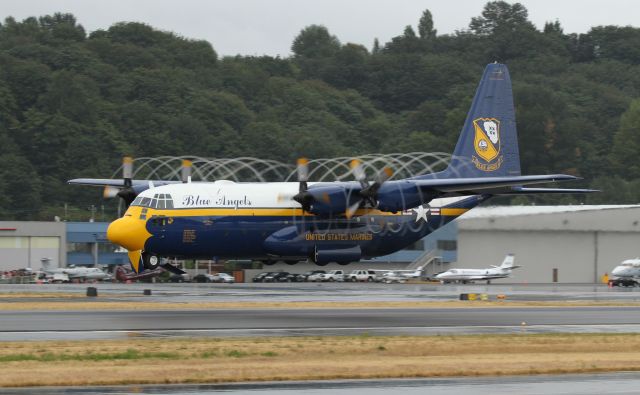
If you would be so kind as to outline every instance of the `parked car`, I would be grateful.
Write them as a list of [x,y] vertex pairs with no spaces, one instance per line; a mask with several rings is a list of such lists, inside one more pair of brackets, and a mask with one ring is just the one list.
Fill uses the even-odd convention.
[[213,279],[212,280],[213,282],[222,283],[235,283],[235,278],[232,276],[226,273],[218,273],[213,275]]
[[213,282],[214,278],[214,276],[210,274],[206,273],[202,273],[204,274],[199,274],[193,277],[192,282],[199,283],[208,283]]
[[371,270],[354,270],[348,274],[344,276],[344,281],[349,281],[354,282],[363,281],[372,282],[377,281],[377,276],[375,271]]
[[168,282],[175,283],[191,282],[189,281],[191,280],[189,275],[185,273],[186,274],[174,274],[169,277]]
[[286,282],[287,277],[291,273],[285,272],[273,272],[268,275],[264,277],[263,281],[266,282]]
[[332,270],[327,273],[323,275],[322,281],[327,281],[331,282],[340,281],[344,281],[344,277],[345,273],[343,270]]
[[289,282],[304,282],[305,280],[305,278],[303,274],[293,273],[291,273],[287,276],[286,281]]
[[318,272],[308,275],[307,280],[309,282],[318,282],[323,281],[323,278],[326,273],[324,271],[322,272]]
[[274,273],[276,272],[262,272],[253,277],[252,282],[263,282],[265,277]]
[[326,273],[326,271],[324,270],[311,270],[313,271],[308,271],[302,274],[303,278],[304,276],[304,281],[309,281],[309,276],[310,276],[317,273]]

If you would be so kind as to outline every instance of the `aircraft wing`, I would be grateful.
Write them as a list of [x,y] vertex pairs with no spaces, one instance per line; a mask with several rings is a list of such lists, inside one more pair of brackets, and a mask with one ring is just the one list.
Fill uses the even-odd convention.
[[[124,187],[126,182],[122,179],[105,179],[83,178],[76,179],[68,180],[68,184],[78,185],[101,186]],[[132,180],[132,185],[148,185],[150,181],[156,186],[179,183],[182,181],[170,180]]]

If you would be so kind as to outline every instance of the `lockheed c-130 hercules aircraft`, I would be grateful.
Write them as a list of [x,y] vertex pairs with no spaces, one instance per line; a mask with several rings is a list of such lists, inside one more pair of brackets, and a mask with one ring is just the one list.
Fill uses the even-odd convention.
[[550,193],[584,193],[593,191],[585,189],[529,188],[525,185],[577,179],[569,175],[521,175],[511,82],[507,66],[493,62],[486,67],[448,167],[442,171],[399,180],[390,180],[393,171],[387,167],[371,181],[367,181],[361,165],[356,161],[352,161],[352,172],[356,181],[309,183],[307,161],[303,159],[298,162],[298,182],[239,183],[223,180],[211,182],[132,180],[132,160],[125,158],[123,180],[97,179],[73,179],[70,184],[95,185],[118,189],[117,193],[129,206],[124,216],[109,224],[107,238],[128,250],[132,268],[136,272],[155,269],[160,265],[173,272],[182,272],[161,258],[217,258],[261,260],[266,263],[282,260],[288,263],[309,260],[319,265],[335,262],[343,264],[391,253],[403,249],[493,196]]

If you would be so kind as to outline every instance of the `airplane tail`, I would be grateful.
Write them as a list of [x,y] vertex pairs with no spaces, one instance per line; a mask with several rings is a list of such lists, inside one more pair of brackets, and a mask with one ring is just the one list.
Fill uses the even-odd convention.
[[501,269],[514,269],[519,267],[515,265],[515,256],[512,254],[507,254],[504,260],[500,266]]
[[42,260],[41,262],[42,266],[42,270],[46,272],[58,268],[54,266],[50,260]]
[[487,65],[478,87],[448,168],[439,174],[437,178],[469,178],[484,177],[517,176],[521,175],[520,162],[511,80],[506,64],[493,63]]

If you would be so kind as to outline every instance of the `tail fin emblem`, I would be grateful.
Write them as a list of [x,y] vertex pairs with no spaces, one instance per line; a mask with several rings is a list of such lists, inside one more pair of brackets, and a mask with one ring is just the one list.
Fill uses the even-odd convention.
[[[481,158],[473,156],[472,160],[478,169],[485,171],[493,171],[498,169],[502,162],[502,156],[499,156],[500,152],[500,121],[495,118],[478,118],[473,121],[475,131],[474,146],[476,154]],[[499,159],[494,163],[488,163],[495,160],[497,158]],[[483,163],[479,160],[481,159],[487,163]]]

